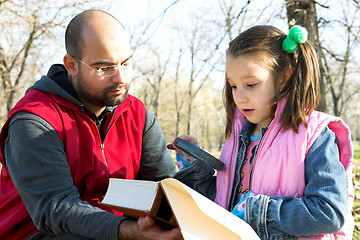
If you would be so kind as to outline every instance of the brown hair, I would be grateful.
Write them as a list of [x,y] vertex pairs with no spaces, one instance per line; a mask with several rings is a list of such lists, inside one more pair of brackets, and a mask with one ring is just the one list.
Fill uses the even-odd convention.
[[[297,133],[300,124],[304,124],[307,127],[306,117],[315,109],[319,101],[319,67],[316,52],[309,40],[302,44],[298,44],[298,48],[292,53],[286,53],[282,48],[282,43],[286,36],[283,32],[273,26],[263,25],[259,25],[251,28],[243,32],[229,43],[227,54],[236,57],[242,55],[252,56],[253,55],[263,55],[266,62],[273,73],[278,76],[284,72],[290,66],[293,72],[286,84],[274,101],[275,102],[285,97],[287,100],[284,110],[281,116],[281,120],[284,125],[284,129],[292,129]],[[225,134],[226,138],[231,136],[235,109],[236,107],[232,94],[232,88],[226,79],[223,91],[223,99],[227,116]]]

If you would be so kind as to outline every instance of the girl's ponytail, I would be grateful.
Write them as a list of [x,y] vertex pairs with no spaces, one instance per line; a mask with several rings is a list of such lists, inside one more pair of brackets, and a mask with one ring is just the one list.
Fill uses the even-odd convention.
[[316,108],[319,101],[319,68],[316,51],[312,45],[307,39],[307,33],[306,29],[299,26],[294,26],[282,43],[283,50],[292,56],[292,61],[291,65],[293,73],[280,93],[280,98],[285,97],[288,99],[284,110],[282,114],[282,120],[286,129],[291,128],[296,132],[298,132],[299,125],[302,123],[307,127],[306,117]]

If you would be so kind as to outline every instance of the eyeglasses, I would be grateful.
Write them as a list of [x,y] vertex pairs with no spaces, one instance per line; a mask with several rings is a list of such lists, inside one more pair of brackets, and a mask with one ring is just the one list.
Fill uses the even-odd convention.
[[94,68],[90,66],[81,60],[73,56],[72,56],[73,58],[83,64],[89,68],[93,70],[101,77],[108,77],[112,76],[116,74],[119,68],[124,71],[126,71],[130,69],[131,67],[131,62],[124,62],[119,65],[113,65]]

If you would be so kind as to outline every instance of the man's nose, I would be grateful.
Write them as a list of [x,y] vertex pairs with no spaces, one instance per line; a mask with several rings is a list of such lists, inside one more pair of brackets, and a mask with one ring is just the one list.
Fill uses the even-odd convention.
[[122,69],[121,65],[116,71],[116,72],[112,77],[112,81],[115,83],[122,83],[126,82],[126,78],[124,69]]

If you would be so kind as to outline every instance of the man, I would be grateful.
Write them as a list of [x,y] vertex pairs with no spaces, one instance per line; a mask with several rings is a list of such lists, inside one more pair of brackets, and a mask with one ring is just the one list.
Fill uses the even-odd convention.
[[128,94],[131,77],[131,61],[132,53],[127,35],[123,27],[114,17],[103,11],[90,10],[77,15],[68,25],[65,36],[67,54],[64,57],[64,65],[53,65],[47,74],[34,84],[12,110],[1,132],[1,142],[0,160],[3,165],[0,180],[0,239],[177,239],[181,236],[178,228],[166,231],[157,226],[151,217],[141,218],[136,222],[121,216],[121,213],[106,208],[98,204],[102,199],[107,189],[109,178],[119,178],[157,180],[174,175],[176,170],[174,162],[167,151],[165,138],[153,114],[136,98]]

